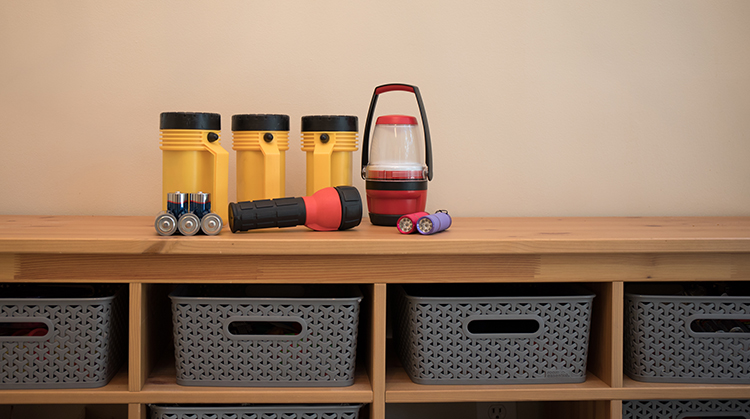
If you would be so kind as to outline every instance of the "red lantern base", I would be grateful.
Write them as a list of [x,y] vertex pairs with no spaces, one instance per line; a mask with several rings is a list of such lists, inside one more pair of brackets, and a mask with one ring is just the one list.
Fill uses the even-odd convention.
[[392,190],[366,189],[368,210],[371,223],[375,225],[388,226],[395,226],[399,218],[404,215],[424,211],[426,205],[427,189],[415,190]]

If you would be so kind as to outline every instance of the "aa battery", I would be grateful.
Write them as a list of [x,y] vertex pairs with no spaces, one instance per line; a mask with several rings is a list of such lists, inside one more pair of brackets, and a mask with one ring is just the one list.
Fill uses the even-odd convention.
[[164,236],[169,236],[175,233],[177,229],[177,220],[175,216],[169,212],[165,211],[161,211],[157,216],[155,220],[155,228],[158,234]]
[[211,208],[210,193],[199,192],[195,193],[190,193],[190,211],[194,213],[199,219],[203,219],[204,215],[211,213]]
[[215,235],[219,234],[223,226],[222,220],[217,214],[213,213],[206,213],[201,219],[201,230],[204,234],[209,235]]
[[180,233],[186,236],[191,236],[196,234],[200,231],[201,225],[201,221],[194,213],[188,212],[179,217],[178,222],[178,229]]
[[178,192],[171,192],[167,194],[167,211],[173,214],[178,220],[181,216],[189,211],[189,205],[188,194],[177,191]]
[[434,234],[450,227],[451,223],[451,218],[446,211],[440,210],[433,214],[424,216],[419,219],[417,223],[417,228],[418,232],[424,235]]

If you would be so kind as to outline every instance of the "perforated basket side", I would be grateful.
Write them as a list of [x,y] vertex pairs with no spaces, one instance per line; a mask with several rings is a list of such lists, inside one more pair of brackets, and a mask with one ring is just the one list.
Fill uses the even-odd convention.
[[[172,298],[177,382],[182,385],[235,386],[345,386],[353,384],[356,358],[356,347],[360,297],[345,299],[318,299],[228,298]],[[303,330],[299,335],[285,336],[241,336],[230,334],[228,324],[246,319],[283,321],[289,320],[303,324]]]
[[91,388],[105,386],[115,374],[124,360],[127,335],[127,288],[118,286],[111,296],[91,298],[51,299],[38,298],[16,299],[0,299],[0,317],[7,321],[42,322],[48,326],[47,335],[35,337],[28,336],[0,337],[0,368],[0,388]]
[[149,405],[150,419],[288,419],[358,419],[360,409],[362,405],[271,405],[219,406],[205,406]]
[[700,318],[750,316],[750,299],[731,297],[690,297],[686,296],[672,297],[626,294],[624,369],[627,375],[636,380],[648,382],[733,383],[750,383],[750,334],[716,333],[712,334],[696,333],[690,330],[690,321]]
[[719,416],[733,416],[748,419],[750,419],[750,400],[738,400],[629,400],[623,401],[622,415],[623,419],[663,419],[668,418],[677,419],[681,419],[689,417],[707,417],[713,414]]
[[[396,294],[397,305],[396,342],[399,355],[407,373],[414,382],[422,384],[466,384],[539,383],[572,383],[585,381],[590,322],[590,314],[593,295],[562,297],[488,297],[480,299],[472,298],[410,298],[400,286]],[[468,331],[467,323],[473,319],[535,319],[540,325],[538,332],[528,334],[486,335],[474,334]]]

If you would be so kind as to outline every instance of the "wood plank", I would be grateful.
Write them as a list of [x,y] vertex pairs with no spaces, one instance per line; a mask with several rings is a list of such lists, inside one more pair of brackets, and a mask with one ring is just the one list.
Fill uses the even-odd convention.
[[142,381],[139,390],[145,385],[146,379],[157,366],[159,361],[163,359],[166,353],[168,361],[173,363],[174,347],[173,342],[172,319],[171,302],[168,295],[173,286],[165,284],[142,284],[141,313],[142,317],[140,331],[142,341],[140,347],[141,357],[141,367]]
[[610,419],[611,404],[609,400],[600,400],[592,402],[594,406],[593,405],[593,410],[592,419]]
[[612,331],[611,327],[612,311],[612,283],[593,283],[586,286],[596,294],[592,307],[588,354],[587,361],[587,368],[604,382],[611,386],[613,376],[612,343]]
[[750,398],[750,386],[738,384],[695,384],[673,383],[648,383],[636,381],[626,376],[623,383],[623,387],[613,399],[626,400],[694,399],[730,399],[735,398],[742,399],[746,399]]
[[358,368],[355,373],[355,381],[353,385],[345,387],[220,387],[198,386],[181,386],[176,383],[176,373],[173,360],[166,356],[152,372],[142,390],[137,393],[132,393],[132,400],[136,400],[140,403],[294,403],[371,403],[373,399],[373,393],[368,376],[364,368]]
[[147,407],[143,404],[138,404],[132,403],[128,405],[128,419],[147,419]]
[[139,283],[131,283],[129,286],[129,295],[130,299],[129,304],[129,368],[130,372],[129,381],[129,391],[140,391],[146,378],[148,373],[144,359],[144,353],[146,352],[147,340],[143,338],[142,330],[146,326],[144,313],[143,312],[146,306],[144,303],[144,285]]
[[369,369],[368,370],[373,392],[373,400],[370,406],[370,419],[385,419],[386,360],[386,313],[387,309],[386,292],[386,284],[373,284],[372,289],[371,324]]
[[622,400],[612,400],[609,404],[609,408],[608,415],[603,417],[606,419],[622,419]]
[[578,255],[569,254],[539,255],[538,273],[534,276],[534,281],[550,281],[573,282],[582,280],[593,281],[597,277],[607,281],[721,281],[744,280],[750,277],[750,253],[705,253],[701,254],[681,253],[635,253],[633,254],[600,254]]
[[516,218],[455,218],[449,230],[427,238],[420,235],[400,235],[394,228],[373,226],[365,220],[355,229],[337,232],[314,232],[304,227],[259,230],[236,234],[225,231],[216,236],[158,236],[153,227],[153,217],[100,217],[0,215],[0,253],[9,253],[170,254],[216,255],[222,254],[287,255],[348,255],[459,254],[466,255],[499,254],[596,253],[623,253],[750,252],[750,217],[620,217]]
[[0,404],[124,404],[133,402],[134,398],[128,387],[128,366],[123,366],[108,384],[102,387],[87,389],[30,389],[26,390],[4,389],[0,392]]
[[623,333],[623,308],[624,289],[622,281],[612,283],[594,283],[586,285],[593,289],[596,294],[593,307],[588,364],[589,369],[611,387],[622,387]]
[[130,318],[130,362],[131,368],[130,391],[140,391],[145,383],[148,376],[164,353],[173,351],[172,341],[173,337],[171,326],[171,306],[167,295],[170,288],[163,284],[153,284],[131,283],[130,288],[131,295]]
[[13,254],[8,254],[0,253],[0,281],[12,281],[16,277],[17,273],[16,268],[16,264],[17,256]]
[[404,283],[427,282],[601,282],[624,281],[724,281],[747,280],[750,276],[750,253],[709,253],[705,254],[586,254],[508,255],[331,255],[327,257],[304,255],[270,256],[245,255],[216,255],[200,258],[190,255],[132,255],[24,254],[16,256],[11,281],[32,282],[138,282],[187,283],[218,282],[311,283]]
[[538,384],[518,385],[514,384],[504,385],[422,385],[412,382],[402,367],[390,366],[387,371],[386,398],[386,403],[421,403],[466,402],[517,401],[574,400],[609,400],[618,392],[611,388],[593,374],[589,373],[585,382],[578,384]]
[[624,374],[623,370],[624,358],[624,282],[614,282],[612,285],[612,309],[609,315],[611,315],[609,332],[611,341],[611,346],[609,354],[611,357],[611,378],[608,384],[612,387],[618,388],[623,386]]

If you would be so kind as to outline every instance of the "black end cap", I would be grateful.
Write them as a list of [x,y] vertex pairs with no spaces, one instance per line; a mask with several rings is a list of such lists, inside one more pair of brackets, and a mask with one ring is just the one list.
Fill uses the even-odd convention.
[[239,114],[232,116],[232,131],[289,131],[289,116],[281,114]]
[[341,222],[338,230],[346,230],[357,226],[361,223],[363,208],[360,194],[356,188],[352,186],[337,186],[336,189],[340,197],[342,212]]
[[[234,233],[238,230],[235,227],[235,222],[234,210],[237,205],[236,203],[232,203],[230,202],[228,206],[228,222],[230,229],[232,233]],[[238,210],[239,212],[239,207]]]
[[184,129],[207,130],[221,130],[221,119],[220,114],[216,113],[184,112],[165,112],[160,114],[160,129]]
[[390,227],[396,226],[399,218],[405,214],[398,215],[386,214],[379,214],[369,213],[370,223],[377,226],[392,226]]
[[358,116],[334,115],[314,115],[312,116],[303,116],[301,120],[301,131],[304,132],[310,131],[315,132],[358,132]]

